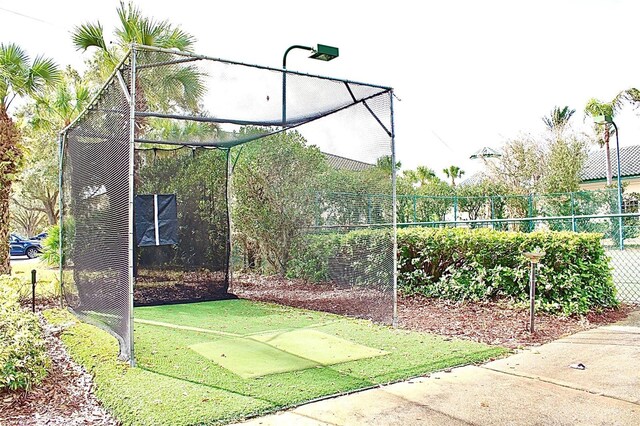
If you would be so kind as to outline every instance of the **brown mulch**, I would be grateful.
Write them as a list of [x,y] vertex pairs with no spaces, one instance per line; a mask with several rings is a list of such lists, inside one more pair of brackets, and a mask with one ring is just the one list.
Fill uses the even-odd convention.
[[177,272],[169,271],[165,272],[154,270],[140,270],[136,278],[136,286],[134,290],[134,306],[143,306],[201,301],[222,300],[234,297],[226,291],[224,274],[220,272],[198,271]]
[[62,329],[51,326],[41,317],[41,323],[49,357],[51,361],[51,366],[47,376],[41,384],[37,386],[30,392],[17,391],[0,393],[0,425],[18,425],[22,426],[39,425],[68,426],[93,425],[114,425],[118,424],[105,410],[96,399],[92,391],[93,382],[91,376],[70,359],[61,341],[58,337]]
[[399,325],[404,328],[472,340],[489,344],[515,348],[543,344],[574,333],[619,321],[627,317],[634,307],[622,304],[618,309],[609,309],[599,313],[590,313],[583,317],[577,316],[566,317],[536,312],[534,320],[534,333],[529,332],[529,309],[511,306],[505,302],[463,303],[455,303],[444,300],[416,296],[408,298],[400,297],[398,301]]
[[[479,342],[513,348],[542,344],[581,331],[622,320],[636,307],[622,304],[618,309],[609,309],[599,313],[590,313],[585,316],[575,316],[567,317],[537,312],[535,318],[535,333],[528,332],[530,310],[504,302],[458,303],[418,296],[408,297],[398,296],[398,325],[402,328],[471,340]],[[389,323],[390,294],[374,290],[360,290],[328,284],[311,284],[298,280],[240,274],[234,277],[232,292],[240,297],[249,299],[283,304],[296,307],[329,312],[344,315],[362,317]]]
[[369,319],[379,322],[390,322],[392,318],[389,308],[392,302],[392,293],[376,290],[329,283],[309,283],[302,280],[263,276],[250,274],[236,274],[233,278],[231,292],[241,298],[274,303],[295,307]]

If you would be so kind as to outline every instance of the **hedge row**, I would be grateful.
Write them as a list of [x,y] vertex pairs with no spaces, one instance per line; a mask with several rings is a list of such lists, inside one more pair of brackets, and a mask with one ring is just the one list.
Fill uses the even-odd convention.
[[[528,301],[530,263],[522,253],[539,248],[546,253],[538,268],[536,297],[539,305],[544,310],[566,314],[583,313],[617,305],[609,261],[600,242],[601,234],[561,232],[535,232],[531,233],[503,232],[486,229],[440,228],[411,228],[398,230],[398,252],[399,288],[404,295],[418,294],[455,300],[490,300],[504,298],[517,302]],[[390,231],[386,230],[364,230],[340,234],[308,235],[292,252],[288,272],[289,277],[303,278],[318,282],[340,276],[341,271],[355,277],[351,282],[362,285],[374,275],[382,282],[389,279],[390,267],[388,250],[391,243]],[[348,260],[354,258],[356,263],[350,265]]]
[[47,373],[50,361],[47,355],[45,343],[41,335],[41,329],[37,316],[21,308],[18,302],[19,295],[16,291],[19,279],[0,276],[0,392],[7,389],[12,390],[22,389],[29,390],[36,384],[40,383]]

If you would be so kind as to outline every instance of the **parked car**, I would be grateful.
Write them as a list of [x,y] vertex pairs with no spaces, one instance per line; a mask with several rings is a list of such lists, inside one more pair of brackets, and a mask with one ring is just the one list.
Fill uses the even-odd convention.
[[41,241],[45,239],[48,235],[48,233],[47,232],[43,232],[29,238],[29,240],[36,240]]
[[42,247],[39,241],[33,241],[17,235],[15,234],[10,234],[10,256],[26,256],[31,259],[36,258],[41,252]]

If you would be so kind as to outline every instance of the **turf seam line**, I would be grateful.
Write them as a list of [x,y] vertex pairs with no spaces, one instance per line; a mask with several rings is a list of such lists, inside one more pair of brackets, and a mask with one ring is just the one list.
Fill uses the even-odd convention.
[[150,325],[159,326],[176,329],[206,333],[231,337],[241,338],[245,336],[244,335],[227,332],[201,328],[189,326],[185,326],[168,323],[157,321],[147,320],[136,318],[134,318],[134,322]]

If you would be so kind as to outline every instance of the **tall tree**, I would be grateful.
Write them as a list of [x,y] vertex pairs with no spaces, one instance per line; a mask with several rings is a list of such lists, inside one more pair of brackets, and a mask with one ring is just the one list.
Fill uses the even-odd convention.
[[451,182],[451,186],[454,187],[456,186],[455,180],[462,177],[463,176],[465,172],[457,166],[453,165],[452,165],[447,168],[443,169],[443,173],[449,178]]
[[[39,55],[32,61],[24,50],[16,44],[10,43],[6,44],[2,43],[0,47],[0,247],[7,247],[9,243],[9,202],[12,185],[23,159],[23,151],[20,145],[21,141],[20,134],[15,122],[8,112],[13,100],[19,97],[28,97],[35,96],[43,92],[46,87],[56,83],[60,77],[59,69],[53,60]],[[0,249],[0,274],[10,272],[9,254],[7,250]]]
[[32,217],[24,212],[19,212],[15,210],[30,210],[34,212],[40,212],[46,215],[48,225],[53,225],[57,223],[58,213],[58,170],[57,133],[66,126],[83,110],[90,100],[90,91],[85,83],[76,71],[68,67],[60,81],[52,88],[36,98],[34,103],[29,104],[20,109],[17,114],[21,121],[27,124],[23,130],[23,137],[29,149],[25,157],[25,166],[18,178],[21,184],[14,186],[11,209],[21,217]]
[[[93,59],[91,73],[95,75],[95,79],[101,81],[106,79],[128,51],[132,43],[143,45],[189,52],[193,50],[195,37],[167,21],[158,21],[144,16],[140,10],[131,3],[121,2],[117,10],[120,25],[114,30],[115,43],[111,44],[107,43],[104,37],[103,25],[99,22],[82,24],[73,30],[72,39],[74,46],[79,50],[85,51],[90,48],[97,49]],[[152,105],[159,110],[166,111],[177,107],[194,111],[198,110],[198,104],[205,90],[201,74],[194,65],[184,65],[173,67],[159,67],[154,69],[154,73],[145,73],[150,81],[137,81],[138,89],[136,103],[140,105]],[[143,94],[139,93],[146,87],[154,90],[148,90]]]
[[408,170],[403,172],[403,176],[410,181],[412,185],[425,186],[430,180],[437,179],[437,177],[434,171],[428,167],[424,166],[419,166],[414,170]]
[[559,135],[563,133],[568,124],[570,119],[576,111],[575,109],[570,109],[567,105],[562,108],[555,106],[551,112],[549,116],[542,117],[542,119],[546,126],[550,131],[555,133]]
[[[616,98],[610,102],[602,102],[595,98],[591,98],[587,103],[585,107],[585,116],[588,116],[592,118],[603,115],[614,116],[619,107],[619,97]],[[605,124],[595,124],[596,132],[602,135],[602,138],[598,138],[598,144],[605,149],[606,173],[607,185],[612,185],[612,173],[610,153],[610,137],[612,133],[608,123]]]

